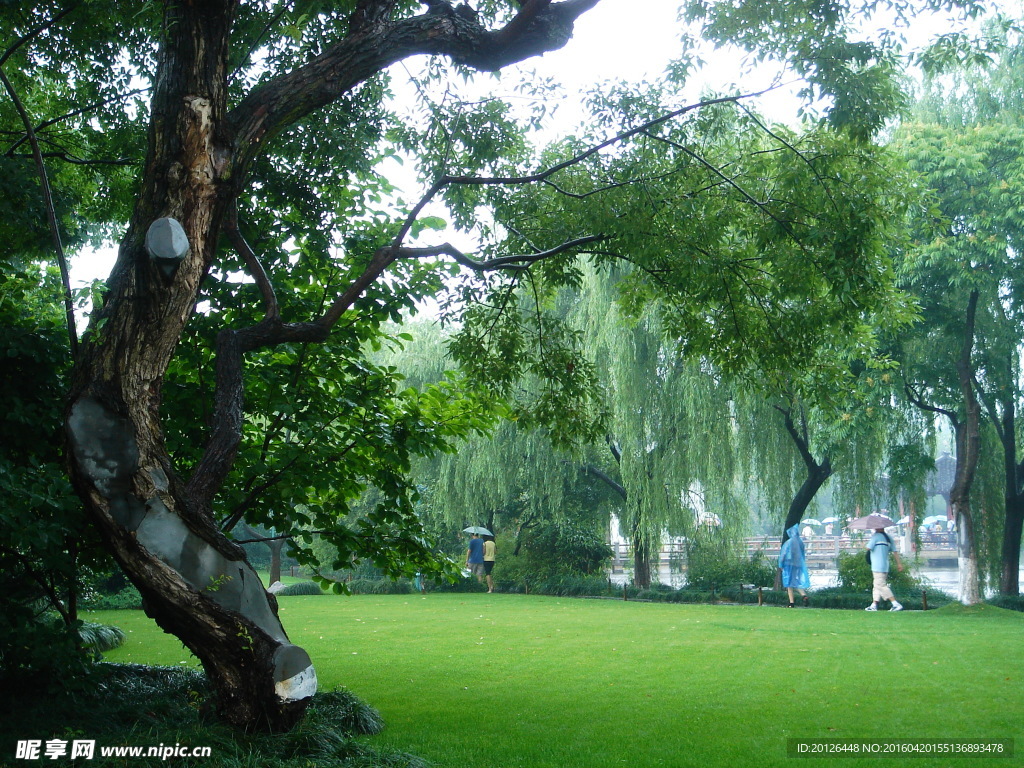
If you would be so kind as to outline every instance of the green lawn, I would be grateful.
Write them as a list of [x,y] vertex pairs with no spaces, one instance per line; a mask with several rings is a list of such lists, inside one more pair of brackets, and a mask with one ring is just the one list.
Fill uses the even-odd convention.
[[[830,765],[995,766],[1024,764],[1024,740],[1018,739],[1016,759],[926,757],[911,759],[788,758],[787,739],[1014,739],[1024,733],[1024,615],[989,607],[894,614],[746,606],[678,605],[483,594],[281,598],[281,615],[292,639],[307,649],[317,665],[322,689],[344,685],[381,711],[388,728],[371,741],[400,748],[450,768],[601,768],[613,766],[809,766]],[[174,638],[162,634],[139,611],[95,613],[94,617],[126,628],[130,640],[107,660],[161,664],[196,663]]]

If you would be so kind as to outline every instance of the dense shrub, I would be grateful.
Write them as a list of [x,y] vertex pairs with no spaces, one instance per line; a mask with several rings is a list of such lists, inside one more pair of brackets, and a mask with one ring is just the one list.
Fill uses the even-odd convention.
[[83,622],[78,628],[78,635],[82,644],[85,649],[98,656],[104,652],[120,647],[125,641],[125,633],[119,627],[91,622]]
[[1024,611],[1024,596],[1020,595],[996,595],[984,601],[991,605],[1009,610],[1020,611]]
[[[453,582],[448,582],[444,581],[431,584],[430,589],[431,591],[460,593],[485,592],[487,588],[485,584],[479,583],[474,576],[461,576]],[[499,586],[499,591],[518,592],[523,591],[514,589],[501,589]],[[495,576],[499,570],[495,565]]]
[[316,582],[310,581],[301,581],[286,586],[276,593],[278,597],[283,596],[310,595],[323,595],[324,593],[320,586]]
[[142,608],[142,599],[140,594],[134,586],[130,584],[119,591],[109,594],[94,592],[90,593],[82,602],[82,607],[88,610],[129,610]]
[[346,584],[350,593],[355,594],[410,594],[414,592],[413,584],[406,579],[364,579],[354,579]]
[[[873,579],[871,570],[862,551],[855,553],[840,553],[837,559],[838,585],[843,592],[852,593],[865,593],[870,597]],[[920,580],[912,576],[909,567],[900,572],[892,562],[888,577],[888,584],[897,598],[902,600],[901,595],[919,593],[925,586]]]
[[[0,688],[0,704],[9,715],[0,722],[0,765],[13,758],[13,747],[19,738],[66,739],[70,733],[87,734],[99,744],[153,744],[153,734],[160,734],[161,742],[210,746],[215,759],[195,760],[187,758],[170,761],[186,768],[214,765],[237,768],[314,766],[327,768],[424,768],[424,762],[413,756],[385,749],[377,750],[356,737],[379,733],[384,726],[378,713],[344,689],[316,693],[304,718],[291,732],[274,734],[241,733],[209,716],[213,709],[207,680],[199,671],[180,667],[150,667],[138,665],[98,664],[92,677],[92,686],[74,695],[41,696],[33,689],[16,691]],[[97,768],[121,768],[125,758],[102,758],[98,755],[86,763]]]
[[731,556],[723,553],[720,548],[712,546],[694,546],[689,553],[687,563],[687,588],[704,591],[714,588],[722,588],[742,584],[752,584],[758,586],[769,586],[774,583],[776,568],[775,564],[767,560],[761,552],[757,552],[750,558]]
[[603,577],[604,568],[611,558],[612,550],[602,536],[569,521],[557,523],[544,523],[522,532],[520,541],[511,536],[499,536],[497,541],[498,555],[493,575],[495,580],[520,584],[522,589],[533,589],[533,585],[550,579],[571,576]]

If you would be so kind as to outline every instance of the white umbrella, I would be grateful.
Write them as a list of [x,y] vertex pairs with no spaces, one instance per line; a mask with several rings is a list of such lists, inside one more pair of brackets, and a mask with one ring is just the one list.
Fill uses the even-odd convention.
[[854,519],[849,523],[848,528],[870,530],[889,527],[897,524],[887,515],[876,513]]
[[822,520],[822,524],[826,524],[838,522],[840,518],[834,517],[828,517]]
[[464,529],[463,528],[464,532],[472,534],[487,535],[493,535],[489,530],[483,527],[477,526],[471,526]]
[[815,519],[805,519],[799,524],[804,525],[819,526],[823,524],[822,522]]

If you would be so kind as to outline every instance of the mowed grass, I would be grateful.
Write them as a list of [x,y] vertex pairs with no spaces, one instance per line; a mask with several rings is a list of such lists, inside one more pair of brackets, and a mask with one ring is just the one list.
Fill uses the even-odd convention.
[[[418,754],[437,765],[455,768],[601,768],[613,766],[793,766],[786,739],[1017,739],[1018,754],[1012,759],[933,757],[895,759],[857,758],[853,765],[990,766],[1024,763],[1024,615],[990,607],[893,614],[745,606],[677,605],[488,594],[418,596],[282,597],[281,616],[293,640],[307,649],[316,663],[322,690],[344,685],[380,711],[388,727],[370,741]],[[163,664],[196,663],[174,638],[160,633],[141,612],[105,612],[94,617],[126,628],[130,641],[106,657],[111,661]],[[851,765],[847,757],[797,759],[799,766]]]

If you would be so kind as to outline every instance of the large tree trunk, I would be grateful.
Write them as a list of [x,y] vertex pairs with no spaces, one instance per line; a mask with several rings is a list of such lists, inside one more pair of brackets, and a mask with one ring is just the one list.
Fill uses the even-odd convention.
[[639,523],[633,527],[631,542],[633,550],[634,570],[634,585],[639,588],[646,589],[650,587],[652,582],[652,568],[651,564],[653,549],[645,534],[640,528]]
[[1021,480],[1022,466],[1017,462],[1015,404],[1012,393],[1003,398],[999,433],[1004,455],[1004,526],[1001,551],[1001,564],[999,590],[1001,594],[1015,596],[1019,594],[1019,576],[1022,532],[1024,532],[1024,491]]
[[[794,420],[791,409],[774,406],[783,415],[784,425],[804,463],[807,473],[804,481],[791,501],[785,520],[780,541],[784,544],[787,538],[786,531],[803,520],[808,507],[820,489],[833,473],[830,457],[826,456],[820,463],[814,456],[811,450],[809,433],[802,409],[799,428]],[[777,568],[773,587],[777,590],[781,589],[781,572]]]
[[271,555],[268,584],[273,584],[281,581],[282,561],[282,551],[285,545],[285,540],[276,540],[267,542]]
[[1022,533],[1024,535],[1024,496],[1018,494],[1012,501],[1008,499],[1006,508],[1001,553],[1001,568],[999,590],[1001,594],[1015,596],[1020,595],[1020,586],[1019,581]]
[[[159,415],[163,378],[196,299],[198,286],[212,259],[225,206],[232,198],[225,159],[231,157],[230,137],[225,129],[227,48],[234,7],[232,0],[206,1],[200,10],[188,3],[167,5],[166,43],[161,50],[143,188],[119,254],[106,301],[92,321],[92,332],[77,363],[67,420],[70,473],[77,490],[112,551],[143,596],[146,612],[165,630],[177,636],[199,658],[218,695],[218,709],[229,722],[242,728],[285,729],[293,724],[316,689],[316,677],[306,652],[290,643],[277,616],[276,605],[238,547],[227,540],[211,521],[208,498],[197,497],[176,475],[165,447]],[[143,244],[151,222],[166,216],[181,223],[190,249],[180,264],[156,261]]]
[[812,467],[808,467],[808,473],[803,483],[794,496],[788,509],[783,531],[783,541],[785,538],[785,531],[791,527],[800,523],[804,519],[807,509],[811,502],[825,482],[830,478],[833,472],[830,461],[827,457],[821,464],[816,464]]
[[788,509],[782,532],[782,542],[786,539],[785,532],[803,519],[809,505],[820,489],[833,473],[830,457],[826,455],[820,462],[814,457],[810,444],[810,435],[802,406],[799,415],[799,424],[794,420],[791,408],[775,407],[783,415],[784,425],[806,468],[806,478],[794,496]]
[[964,605],[972,605],[981,601],[979,573],[974,525],[970,501],[970,494],[976,472],[980,454],[980,404],[975,391],[972,358],[978,291],[974,290],[970,295],[967,311],[964,344],[956,365],[964,407],[964,418],[954,422],[955,437],[957,452],[954,482],[950,492],[950,501],[957,528],[959,577],[958,598]]

